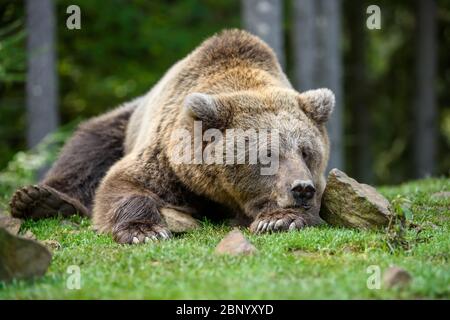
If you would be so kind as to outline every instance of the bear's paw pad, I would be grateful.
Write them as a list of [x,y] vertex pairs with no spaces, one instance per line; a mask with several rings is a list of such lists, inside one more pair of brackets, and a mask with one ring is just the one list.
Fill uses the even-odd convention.
[[21,188],[16,191],[10,201],[11,215],[17,218],[42,218],[54,216],[60,213],[64,215],[69,215],[76,214],[77,210],[73,205],[69,203],[58,194],[48,187],[40,185],[30,185]]

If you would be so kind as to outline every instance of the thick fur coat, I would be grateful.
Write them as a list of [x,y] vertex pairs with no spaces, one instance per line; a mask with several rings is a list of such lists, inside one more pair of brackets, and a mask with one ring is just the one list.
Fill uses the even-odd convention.
[[[167,238],[171,235],[161,216],[162,208],[170,208],[196,216],[214,217],[224,213],[250,223],[252,232],[264,232],[299,229],[305,226],[320,223],[319,212],[321,196],[324,188],[324,173],[328,160],[329,144],[325,126],[334,104],[334,95],[327,88],[300,93],[294,90],[282,70],[272,50],[260,39],[244,31],[229,30],[209,38],[189,55],[174,65],[146,95],[112,112],[82,125],[62,151],[60,158],[40,185],[22,188],[14,196],[11,202],[12,213],[17,216],[44,217],[61,211],[65,214],[81,213],[92,216],[94,225],[99,232],[110,233],[119,243],[137,243]],[[279,134],[279,145],[275,151],[278,162],[277,172],[270,175],[260,175],[261,164],[180,163],[175,155],[180,142],[174,133],[178,130],[193,133],[196,121],[202,121],[203,130],[214,128],[227,135],[226,129],[237,128],[244,130],[276,129]],[[201,149],[213,142],[202,141]]]

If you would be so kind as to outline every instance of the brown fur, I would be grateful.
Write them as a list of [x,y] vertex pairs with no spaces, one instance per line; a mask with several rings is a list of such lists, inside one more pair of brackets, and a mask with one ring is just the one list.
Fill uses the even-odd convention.
[[95,191],[101,180],[112,165],[124,156],[125,129],[131,114],[136,108],[139,100],[137,99],[110,112],[82,123],[71,138],[67,141],[60,153],[59,157],[39,185],[35,186],[27,186],[16,191],[11,200],[10,205],[12,215],[18,217],[42,218],[54,216],[58,214],[69,216],[78,213],[84,216],[91,216],[91,212]]
[[[184,59],[173,66],[160,81],[138,104],[127,123],[127,116],[114,118],[120,125],[105,121],[91,133],[95,135],[112,130],[112,141],[104,142],[90,136],[79,141],[85,141],[84,152],[79,159],[80,167],[65,174],[71,177],[66,185],[62,178],[76,152],[70,145],[81,147],[72,142],[65,148],[59,161],[60,169],[54,169],[44,183],[80,201],[89,212],[93,190],[96,190],[93,209],[93,223],[98,232],[110,232],[116,241],[123,243],[134,243],[170,237],[160,213],[161,208],[169,207],[196,215],[212,217],[225,209],[228,213],[253,223],[251,230],[255,232],[295,229],[319,223],[318,209],[324,186],[323,174],[328,160],[328,139],[324,125],[332,108],[331,92],[322,90],[300,94],[293,89],[280,67],[273,52],[263,41],[243,31],[231,30],[211,37]],[[173,158],[173,150],[179,143],[173,136],[174,130],[184,128],[192,133],[194,120],[203,120],[206,126],[223,130],[227,128],[277,128],[280,132],[280,169],[274,176],[260,176],[257,165],[209,165],[177,164]],[[313,208],[308,210],[300,208],[289,190],[294,180],[311,180],[318,191],[310,202]],[[86,160],[92,163],[80,177],[72,177]],[[107,143],[112,151],[100,150]],[[98,189],[96,183],[103,177]]]

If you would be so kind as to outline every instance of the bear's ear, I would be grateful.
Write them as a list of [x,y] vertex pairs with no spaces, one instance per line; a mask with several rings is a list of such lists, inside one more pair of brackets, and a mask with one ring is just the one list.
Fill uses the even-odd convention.
[[219,101],[213,96],[208,94],[200,93],[191,93],[185,98],[184,102],[184,106],[185,110],[189,116],[195,120],[199,120],[203,121],[205,125],[212,127],[212,126],[217,125],[221,118],[221,109]]
[[321,124],[325,123],[329,118],[334,108],[335,102],[335,98],[334,94],[331,90],[324,88],[321,89],[311,90],[304,92],[299,95],[299,103],[306,115],[318,123]]
[[201,93],[191,93],[185,98],[184,103],[184,107],[190,116],[196,119],[202,120],[205,118],[211,118],[216,116],[218,112],[217,113],[217,108],[216,103],[212,96],[207,94]]

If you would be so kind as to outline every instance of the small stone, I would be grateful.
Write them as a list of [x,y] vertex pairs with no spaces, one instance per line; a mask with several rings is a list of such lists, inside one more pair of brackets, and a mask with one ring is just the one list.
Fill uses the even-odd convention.
[[81,226],[80,225],[76,223],[66,219],[61,222],[61,226],[66,226],[71,227],[77,229]]
[[21,236],[27,239],[33,240],[37,240],[37,238],[32,231],[28,230],[26,230],[26,232]]
[[319,252],[313,252],[300,249],[294,249],[290,252],[295,256],[301,258],[305,258],[316,259],[321,257]]
[[189,215],[187,214],[171,208],[162,208],[161,213],[167,225],[169,230],[174,233],[181,233],[191,231],[200,227],[200,225],[198,221]]
[[401,268],[396,266],[392,266],[387,269],[384,273],[383,278],[383,283],[386,288],[399,287],[404,287],[408,285],[412,280],[412,278],[410,274],[405,270]]
[[3,228],[10,232],[12,234],[17,235],[19,232],[22,222],[22,220],[8,216],[4,215],[6,216],[0,216],[0,228]]
[[349,177],[343,172],[337,169],[332,169],[329,173],[325,190],[323,194],[320,215],[325,221],[332,225],[350,227],[364,229],[374,229],[388,225],[393,216],[389,201],[374,188],[368,185],[359,183],[355,180]]
[[450,198],[450,192],[448,191],[440,191],[442,192],[433,193],[431,197],[435,199],[441,199]]
[[149,263],[153,266],[157,266],[161,265],[161,262],[156,260],[153,260]]
[[58,241],[54,240],[44,240],[40,242],[44,245],[44,246],[50,250],[54,251],[55,250],[60,250],[62,247],[60,243]]
[[435,230],[439,230],[440,228],[439,226],[435,224],[430,221],[426,221],[419,225],[415,226],[415,230],[419,232],[423,231],[424,228],[432,229]]
[[43,276],[48,268],[51,261],[51,254],[44,246],[33,240],[26,239],[12,234],[0,227],[0,281],[9,281],[13,279],[26,279]]
[[361,251],[360,247],[355,245],[346,245],[341,249],[343,253],[352,254],[356,253]]
[[245,237],[239,229],[235,228],[224,237],[216,247],[215,252],[216,254],[245,255],[249,255],[255,253],[257,250]]

